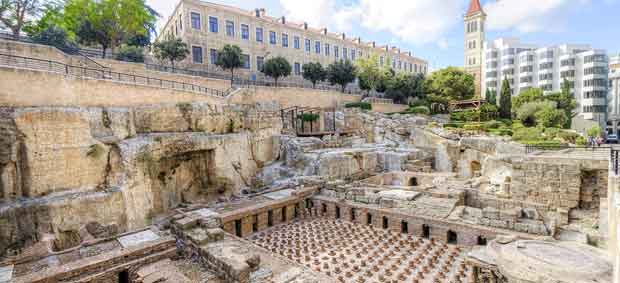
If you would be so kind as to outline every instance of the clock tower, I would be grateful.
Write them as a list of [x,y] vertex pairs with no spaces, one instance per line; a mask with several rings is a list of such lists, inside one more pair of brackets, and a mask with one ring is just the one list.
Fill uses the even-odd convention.
[[471,0],[468,10],[464,18],[465,34],[464,39],[465,71],[473,75],[474,76],[475,90],[475,96],[480,97],[482,90],[482,72],[483,46],[485,38],[484,31],[486,16],[482,8],[479,0]]

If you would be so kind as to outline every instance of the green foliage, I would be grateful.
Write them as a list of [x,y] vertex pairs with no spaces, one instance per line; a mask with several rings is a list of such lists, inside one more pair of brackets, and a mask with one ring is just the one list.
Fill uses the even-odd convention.
[[279,57],[270,58],[264,63],[262,72],[266,75],[274,78],[275,82],[275,86],[277,87],[277,83],[279,78],[289,76],[292,68],[290,64],[284,57],[278,56]]
[[503,126],[503,123],[500,122],[495,120],[491,120],[484,123],[484,128],[487,129],[497,129]]
[[510,83],[507,78],[505,78],[502,83],[500,97],[500,101],[499,114],[501,118],[507,119],[511,119],[512,116],[511,111],[512,106],[511,99],[511,92]]
[[596,138],[601,136],[603,132],[600,126],[594,126],[590,128],[586,131],[587,136]]
[[475,132],[481,131],[483,130],[483,126],[479,123],[468,123],[464,125],[463,124],[463,129],[467,131],[477,131]]
[[516,111],[516,117],[525,126],[529,127],[537,125],[537,118],[536,113],[543,110],[555,109],[555,103],[548,101],[531,101],[533,102],[528,102],[520,106]]
[[63,20],[63,12],[64,6],[62,2],[55,1],[51,1],[43,5],[41,16],[37,20],[29,22],[24,26],[23,30],[28,36],[33,37],[52,27],[57,27],[62,29],[66,32],[69,39],[74,40],[74,34],[68,31]]
[[558,138],[564,141],[565,142],[573,144],[576,144],[578,139],[582,136],[574,132],[562,130],[563,131],[558,132],[556,136]]
[[71,33],[76,35],[79,43],[87,45],[99,44],[102,47],[103,57],[107,49],[116,47],[130,38],[137,35],[145,35],[155,30],[155,26],[158,14],[145,4],[145,0],[67,0],[62,16],[63,26],[67,28]]
[[585,137],[581,136],[579,136],[576,140],[575,144],[581,146],[585,146],[587,143],[587,141]]
[[565,78],[562,84],[562,91],[558,93],[554,93],[550,94],[545,97],[547,99],[556,102],[558,108],[564,112],[567,119],[563,127],[569,129],[567,128],[571,128],[571,121],[573,117],[577,114],[574,111],[577,105],[576,101],[570,90],[570,85],[567,79]]
[[122,61],[139,63],[143,63],[144,61],[144,51],[142,47],[136,46],[126,45],[122,47],[121,47],[119,51],[116,56],[116,59]]
[[303,78],[313,83],[313,88],[317,87],[316,86],[316,83],[320,81],[324,81],[326,79],[327,75],[326,71],[323,67],[319,62],[309,62],[311,63],[304,64],[302,68],[303,72],[302,74]]
[[487,121],[495,119],[497,115],[498,110],[496,106],[486,103],[478,109],[471,109],[463,111],[454,112],[450,113],[451,120],[456,121],[472,122],[475,121]]
[[426,93],[436,95],[453,100],[460,100],[469,99],[473,97],[475,90],[474,83],[474,79],[472,75],[467,73],[459,68],[450,67],[434,72],[426,79],[425,85]]
[[154,53],[155,57],[159,60],[166,60],[170,61],[172,67],[174,68],[174,64],[175,62],[184,60],[190,52],[186,43],[185,43],[179,38],[174,38],[170,37],[165,40],[156,42],[154,44]]
[[534,127],[522,127],[524,126],[517,127],[513,126],[513,140],[523,142],[529,142],[540,141],[544,140],[544,137],[542,132],[540,128]]
[[37,15],[40,10],[43,1],[37,0],[0,0],[0,25],[10,29],[14,36],[18,36],[24,27],[29,24],[31,18]]
[[53,25],[48,27],[43,30],[32,35],[32,39],[36,42],[41,44],[53,46],[61,50],[66,51],[72,51],[76,49],[77,45],[73,41],[69,39],[67,32],[63,29],[57,26]]
[[497,106],[497,96],[495,91],[491,91],[490,89],[487,89],[485,95],[486,100],[489,104]]
[[386,92],[386,97],[393,99],[397,103],[406,103],[409,99],[414,97],[423,98],[424,94],[424,75],[420,74],[412,74],[400,73],[390,79],[392,80],[388,85]]
[[365,102],[353,102],[351,103],[347,103],[345,104],[345,108],[360,108],[364,110],[372,110],[372,104]]
[[374,54],[367,58],[361,58],[356,61],[357,72],[358,80],[358,84],[360,89],[369,91],[376,89],[378,85],[380,80],[382,80],[383,72],[379,66],[378,57]]
[[327,69],[327,78],[329,82],[333,85],[341,85],[341,90],[344,94],[345,89],[347,85],[355,80],[356,76],[356,67],[348,60],[340,60],[329,65]]
[[234,78],[234,70],[243,66],[244,62],[242,55],[242,51],[239,46],[235,45],[226,44],[222,49],[217,51],[217,60],[215,63],[216,66],[218,66],[224,70],[230,70],[231,76],[230,80],[231,82],[231,87],[233,86]]
[[532,102],[540,101],[544,100],[544,96],[542,90],[538,88],[531,88],[521,92],[516,96],[512,98],[512,109],[518,109],[523,105],[527,103]]
[[319,114],[311,113],[302,113],[304,114],[299,114],[296,118],[305,122],[312,122],[317,121],[320,117],[320,115]]
[[554,108],[546,107],[535,113],[536,120],[538,125],[544,127],[562,127],[567,123],[567,118],[565,114],[562,110]]
[[426,106],[417,106],[411,108],[406,112],[414,114],[430,115],[430,109]]

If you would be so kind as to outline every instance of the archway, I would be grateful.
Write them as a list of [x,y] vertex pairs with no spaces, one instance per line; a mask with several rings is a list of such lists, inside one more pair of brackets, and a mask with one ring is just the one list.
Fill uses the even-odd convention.
[[371,213],[367,213],[366,217],[367,219],[366,218],[367,222],[367,225],[372,225],[372,215]]
[[477,244],[483,246],[487,245],[487,241],[486,237],[482,236],[478,236],[477,239]]
[[422,237],[427,239],[430,238],[430,227],[428,225],[424,224],[422,226]]
[[335,206],[335,215],[336,219],[340,219],[340,208],[339,206]]
[[403,220],[401,222],[401,233],[406,234],[408,233],[408,222],[407,222]]
[[350,211],[350,221],[354,222],[356,219],[356,210],[355,208],[351,208]]
[[389,221],[387,217],[385,216],[383,216],[382,219],[382,225],[383,229],[388,229],[389,225]]
[[235,235],[238,237],[242,237],[242,223],[241,219],[238,219],[234,221],[235,229]]
[[409,186],[418,186],[418,182],[416,177],[411,177],[409,180]]
[[447,242],[450,244],[457,244],[458,240],[457,236],[458,237],[456,232],[449,230],[448,229],[447,236]]

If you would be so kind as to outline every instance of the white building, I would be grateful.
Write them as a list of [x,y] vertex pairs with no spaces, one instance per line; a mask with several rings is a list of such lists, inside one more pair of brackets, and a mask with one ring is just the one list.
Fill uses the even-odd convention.
[[525,44],[514,38],[500,38],[490,43],[485,41],[483,57],[484,57],[483,74],[484,87],[492,91],[500,92],[503,79],[507,78],[510,83],[513,95],[518,95],[521,91],[531,88],[541,88],[546,94],[561,91],[562,83],[566,77],[577,100],[577,116],[573,128],[581,130],[590,127],[595,123],[602,126],[606,123],[608,75],[608,58],[604,50],[593,49],[590,45],[562,45],[545,47],[529,44]]
[[608,117],[607,130],[608,134],[618,134],[618,130],[620,127],[620,54],[615,56],[610,57],[609,68],[609,81],[608,104]]

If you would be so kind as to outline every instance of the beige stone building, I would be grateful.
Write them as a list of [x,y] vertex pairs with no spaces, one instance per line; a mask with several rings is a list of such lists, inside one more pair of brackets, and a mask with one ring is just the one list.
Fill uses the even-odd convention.
[[482,67],[482,54],[484,46],[483,45],[485,38],[484,27],[485,25],[486,15],[482,9],[479,0],[471,0],[468,10],[464,18],[465,31],[464,46],[464,56],[465,60],[464,65],[466,71],[474,76],[475,88],[475,95],[480,97],[481,91]]
[[343,33],[332,32],[325,28],[314,28],[305,23],[296,23],[288,21],[285,17],[277,18],[267,15],[265,8],[249,11],[229,6],[194,0],[181,0],[160,34],[160,38],[172,36],[180,38],[190,46],[192,53],[183,63],[192,67],[199,67],[215,70],[213,63],[216,59],[218,50],[227,44],[237,45],[242,48],[246,64],[241,72],[253,79],[261,76],[259,71],[264,61],[271,57],[284,56],[291,64],[293,77],[300,78],[303,65],[310,62],[319,62],[324,65],[343,59],[353,61],[376,54],[381,65],[390,66],[397,72],[418,73],[427,74],[427,61],[413,56],[411,52],[394,47],[364,41],[360,38],[349,38]]

